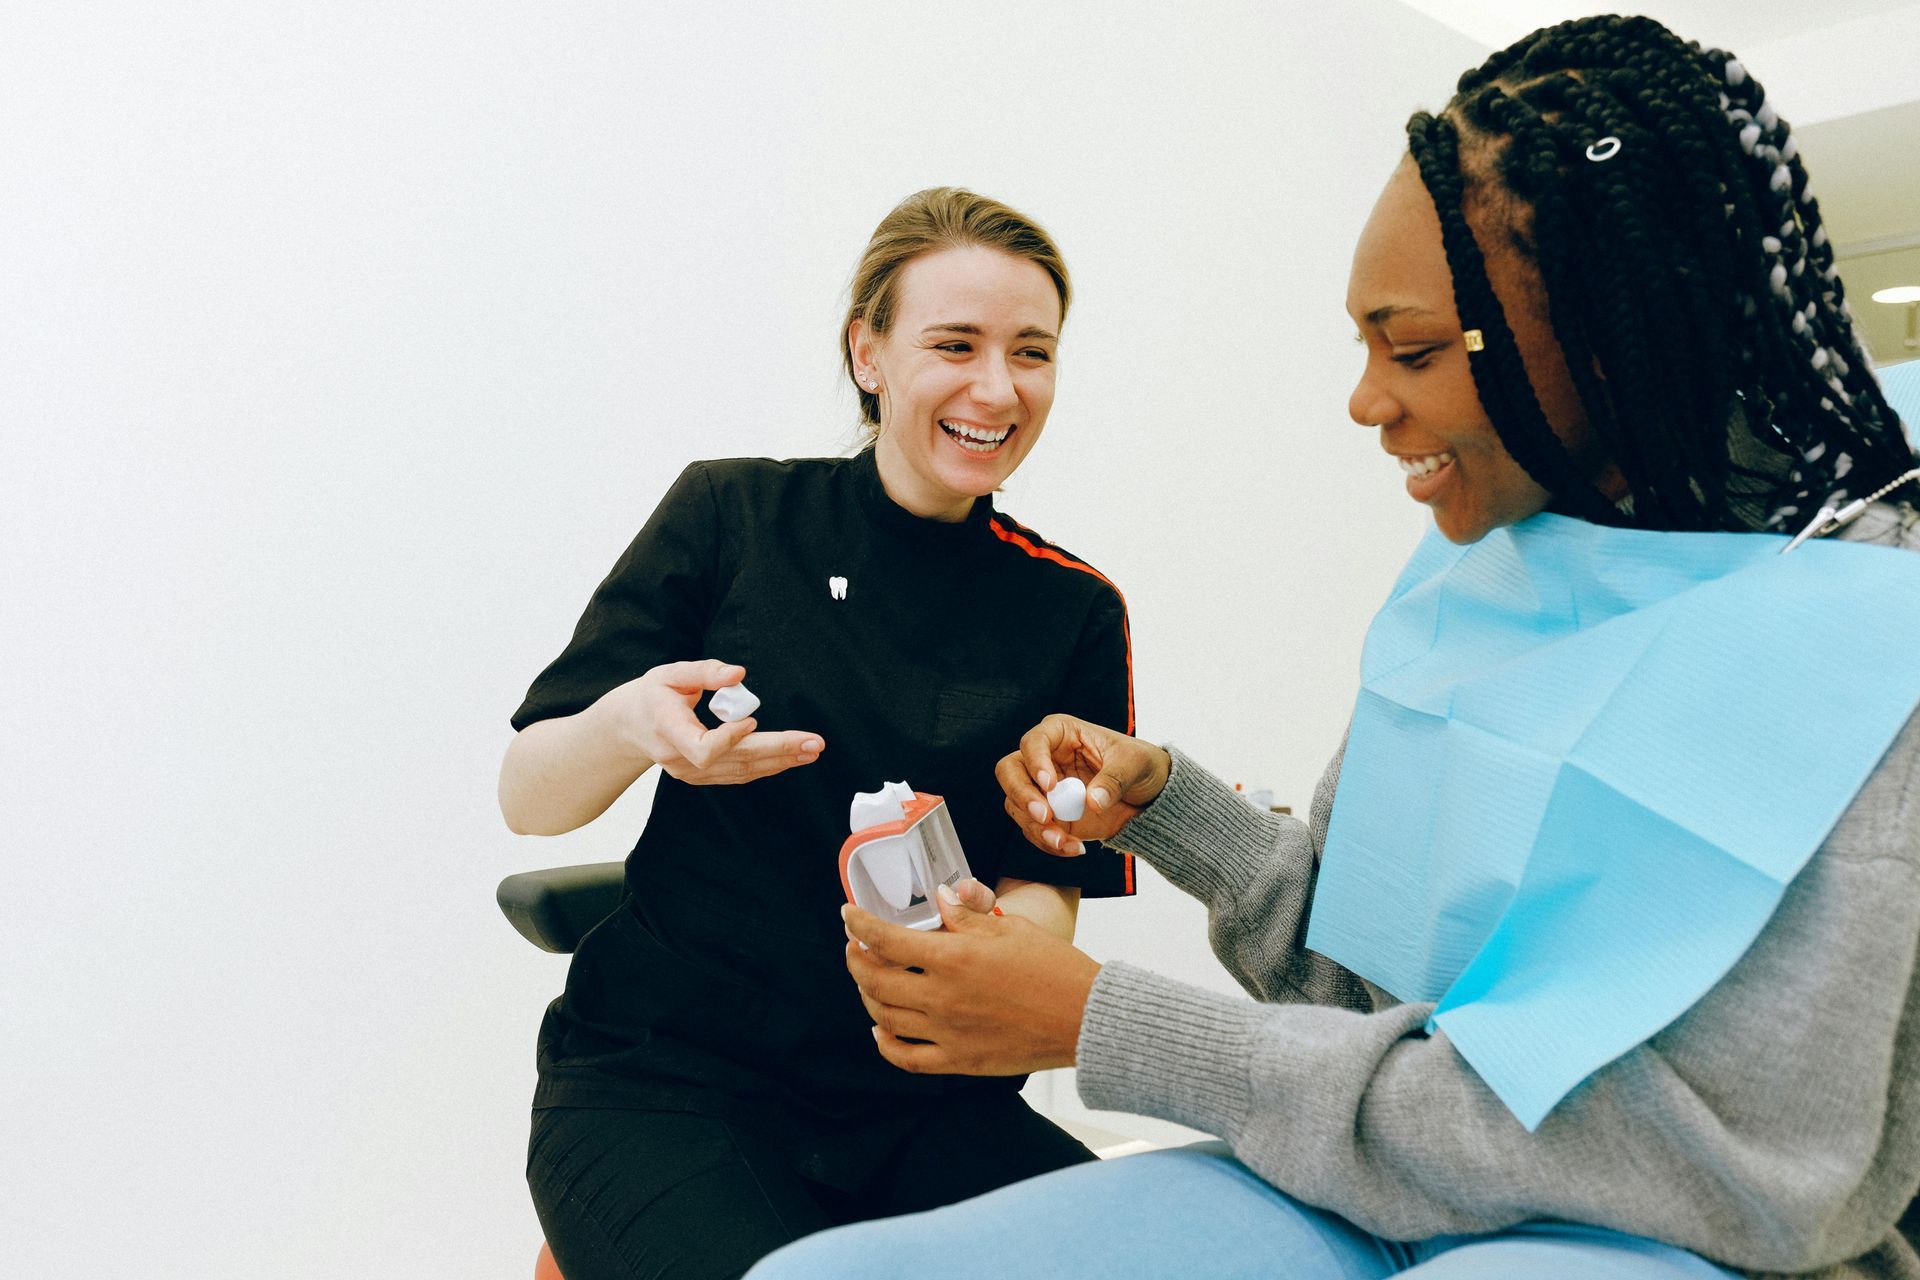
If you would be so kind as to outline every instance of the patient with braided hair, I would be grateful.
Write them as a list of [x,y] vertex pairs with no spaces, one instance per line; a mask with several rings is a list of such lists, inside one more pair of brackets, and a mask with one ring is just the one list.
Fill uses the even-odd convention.
[[[943,897],[944,931],[906,931],[849,907],[847,960],[886,1059],[904,1071],[993,1075],[1072,1065],[1085,1103],[1178,1121],[1221,1140],[1080,1165],[933,1212],[828,1231],[769,1256],[753,1280],[888,1277],[1492,1278],[1920,1277],[1920,554],[1920,460],[1862,351],[1797,141],[1749,68],[1646,19],[1608,16],[1543,28],[1465,75],[1445,108],[1411,118],[1408,149],[1358,237],[1346,304],[1366,357],[1348,411],[1397,463],[1434,520],[1369,629],[1353,716],[1304,820],[1255,810],[1189,755],[1065,714],[1045,718],[998,765],[1008,809],[1039,848],[1072,858],[1094,839],[1136,853],[1208,908],[1211,946],[1246,994],[1228,997],[1116,960],[1102,964],[1042,930]],[[1068,776],[1087,787],[1085,813],[1066,822],[1045,795]]]

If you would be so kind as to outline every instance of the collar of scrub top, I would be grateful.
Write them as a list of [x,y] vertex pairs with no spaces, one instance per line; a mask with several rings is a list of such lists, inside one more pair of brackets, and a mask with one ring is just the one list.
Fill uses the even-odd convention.
[[1421,543],[1367,633],[1362,675],[1305,944],[1407,1002],[1437,1002],[1431,1021],[1529,1130],[1582,1080],[1680,1017],[1744,954],[1920,700],[1920,554],[1856,543],[1809,542],[1783,557],[1783,536],[1626,530],[1544,513],[1460,548],[1433,532]]
[[931,547],[951,548],[992,541],[984,535],[995,510],[991,495],[976,498],[966,517],[959,522],[946,522],[919,516],[902,507],[889,496],[879,475],[875,450],[869,445],[850,461],[854,479],[862,505],[877,526],[898,537],[926,544]]

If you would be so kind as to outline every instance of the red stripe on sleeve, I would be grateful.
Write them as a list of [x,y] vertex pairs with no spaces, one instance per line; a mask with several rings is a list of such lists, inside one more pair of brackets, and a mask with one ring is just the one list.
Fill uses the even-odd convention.
[[[1134,680],[1129,615],[1124,596],[1113,582],[1090,565],[1073,558],[1055,548],[1038,544],[1019,530],[1004,526],[997,515],[989,520],[989,527],[995,536],[1036,558],[1048,560],[1091,575],[1107,585],[1121,601],[1127,687],[1126,723],[1123,730],[1129,737],[1135,734]],[[1134,896],[1137,892],[1134,854],[1114,849],[1122,860],[1123,896]]]
[[1122,731],[1131,736],[1135,733],[1134,681],[1129,616],[1124,596],[1113,582],[1090,565],[1073,558],[1053,547],[1037,544],[1019,530],[1004,526],[997,515],[989,521],[989,527],[995,536],[1036,558],[1048,560],[1090,575],[1107,585],[1121,601],[1127,685],[1126,723]]

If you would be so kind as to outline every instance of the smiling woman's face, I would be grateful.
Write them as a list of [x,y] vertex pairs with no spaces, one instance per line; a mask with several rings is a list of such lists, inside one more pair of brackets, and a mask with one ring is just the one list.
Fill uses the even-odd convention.
[[[1395,171],[1362,232],[1353,261],[1346,304],[1367,353],[1364,371],[1350,398],[1349,413],[1357,424],[1379,428],[1381,445],[1405,470],[1408,495],[1430,507],[1442,535],[1464,544],[1542,511],[1550,497],[1506,451],[1479,400],[1457,312],[1439,218],[1411,160]],[[1488,271],[1548,421],[1577,459],[1591,452],[1588,422],[1547,321],[1537,278],[1514,249],[1481,241]]]
[[1037,263],[987,246],[962,246],[926,253],[901,268],[894,322],[886,335],[874,335],[858,320],[849,331],[856,376],[873,378],[880,390],[881,422],[875,449],[880,478],[893,500],[918,515],[953,522],[964,518],[977,497],[992,493],[1015,471],[1041,434],[1053,399],[1061,305],[1054,279]]

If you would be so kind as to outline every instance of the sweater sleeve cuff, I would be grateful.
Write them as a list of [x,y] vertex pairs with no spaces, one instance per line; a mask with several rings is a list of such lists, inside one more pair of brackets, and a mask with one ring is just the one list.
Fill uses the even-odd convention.
[[1248,1115],[1254,1020],[1258,1006],[1248,1000],[1212,992],[1114,960],[1103,966],[1089,995],[1077,1048],[1077,1087],[1088,1107],[1152,1115],[1231,1140]]
[[1108,843],[1140,855],[1182,891],[1210,903],[1230,903],[1239,889],[1255,878],[1263,857],[1273,848],[1286,817],[1262,812],[1176,747],[1167,746],[1173,761],[1168,781],[1159,796]]

